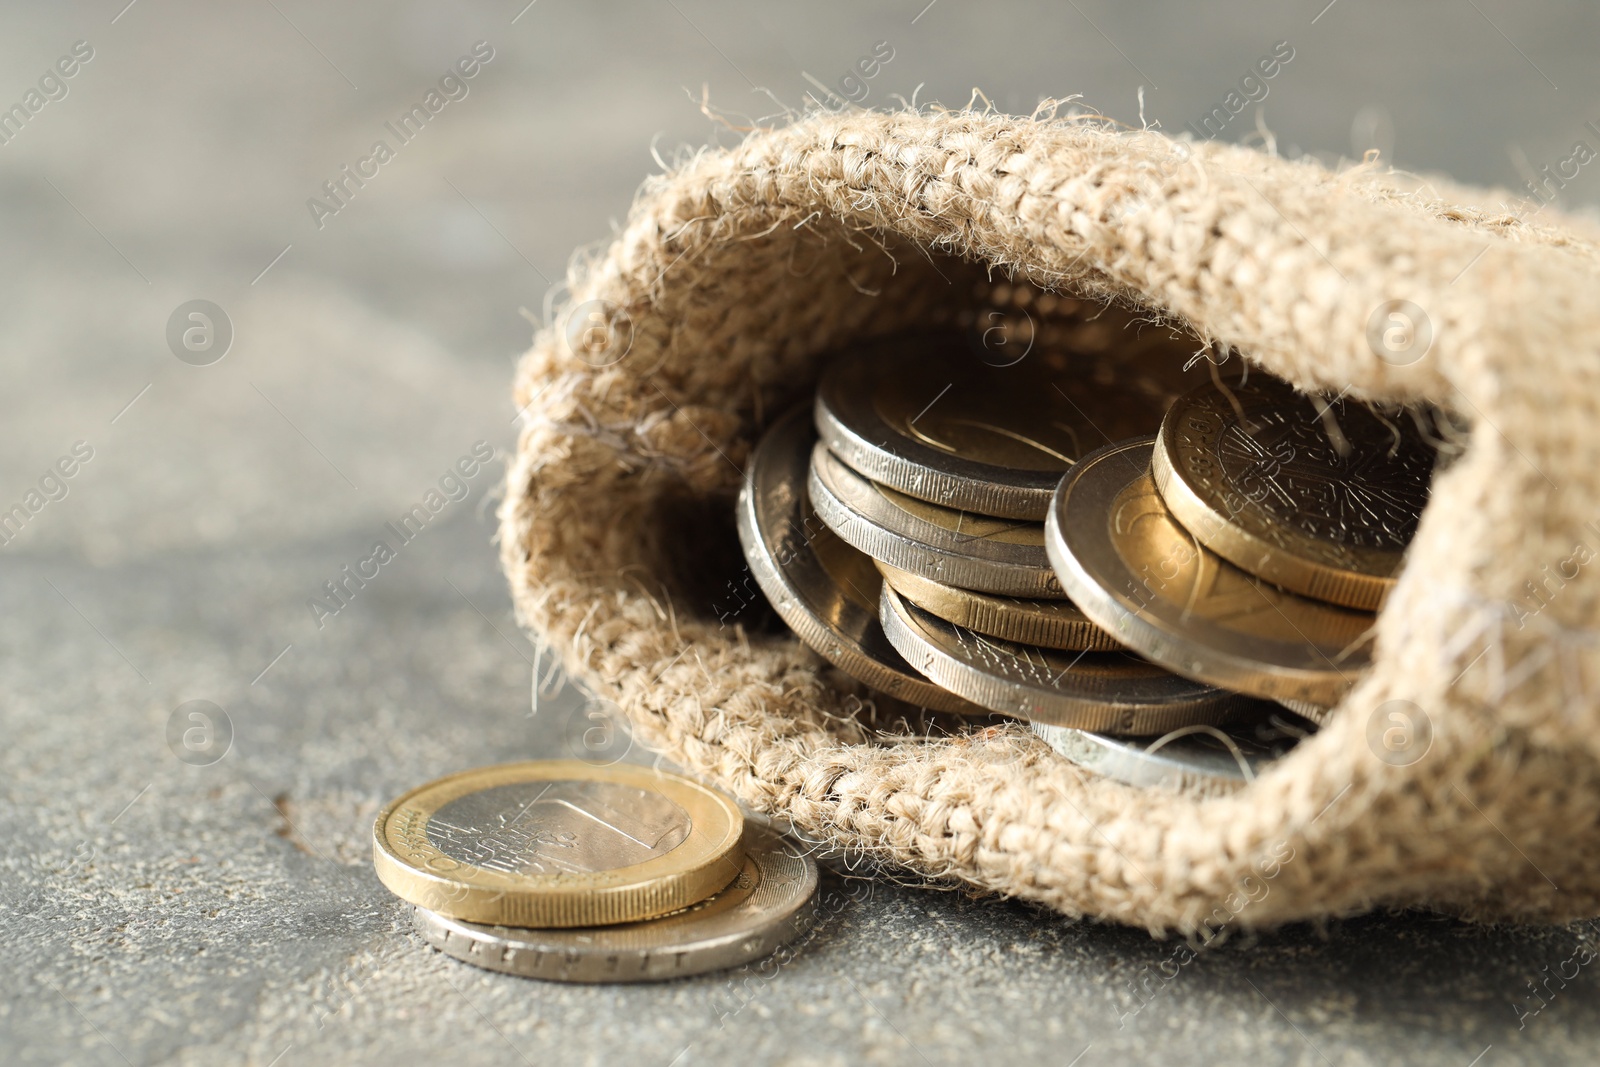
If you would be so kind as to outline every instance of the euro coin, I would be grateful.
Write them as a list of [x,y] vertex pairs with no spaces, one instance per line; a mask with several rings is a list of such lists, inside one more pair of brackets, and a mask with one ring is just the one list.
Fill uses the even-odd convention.
[[1204,725],[1183,728],[1154,739],[1135,739],[1038,723],[1031,724],[1034,732],[1064,758],[1093,773],[1137,787],[1163,790],[1198,797],[1226,795],[1241,789],[1316,729],[1314,725],[1285,710],[1260,719],[1219,727]]
[[1199,543],[1169,512],[1150,475],[1151,437],[1113,445],[1081,460],[1060,483],[1046,524],[1050,557],[1075,605],[1132,650],[1184,676],[1267,699],[1293,701],[1304,707],[1334,705],[1370,664],[1370,632],[1376,616],[1287,592],[1234,566]]
[[1062,650],[1121,651],[1120,644],[1068,601],[1002,597],[950,586],[880,563],[876,564],[885,581],[912,604],[948,622],[982,635],[1029,645]]
[[880,562],[951,585],[997,594],[1063,600],[1064,596],[1044,548],[1043,523],[981,516],[922,501],[866,479],[844,464],[819,442],[813,451],[808,488],[813,506],[823,522],[846,542]]
[[816,517],[807,500],[806,482],[815,435],[804,407],[783,416],[767,431],[750,461],[736,509],[738,532],[748,564],[757,583],[784,622],[806,644],[850,676],[879,691],[909,703],[939,711],[981,715],[982,710],[943,689],[916,672],[886,640],[878,620],[878,597],[882,580],[870,558],[844,542]]
[[950,624],[910,604],[885,583],[880,611],[886,635],[908,660],[937,682],[990,710],[1038,722],[1120,734],[1153,734],[1192,724],[1224,721],[1254,705],[1251,701],[1218,688],[1184,679],[1127,653],[1066,653],[987,638]]
[[379,813],[374,829],[374,862],[381,882],[407,902],[455,919],[527,927],[575,927],[613,924],[656,917],[688,906],[727,886],[740,872],[743,819],[737,804],[723,794],[677,774],[624,764],[599,767],[577,761],[534,761],[484,768],[451,775],[406,793]]
[[1156,432],[1167,400],[1159,388],[1126,375],[1095,375],[1097,368],[1115,369],[1115,361],[1091,358],[1060,349],[1006,344],[1003,366],[989,362],[1003,349],[973,348],[955,336],[923,335],[872,342],[841,355],[825,371],[816,396],[815,421],[825,446],[860,475],[912,497],[952,509],[1001,518],[1043,521],[1055,483],[1078,457],[1113,440]]
[[610,926],[563,929],[534,929],[472,923],[418,908],[413,910],[414,926],[427,941],[442,952],[482,968],[527,977],[566,982],[638,982],[667,980],[740,965],[769,956],[807,930],[814,920],[819,870],[814,862],[769,830],[751,826],[747,828],[743,865],[733,882],[708,898],[666,917]]
[[1294,592],[1358,609],[1378,609],[1393,584],[1427,498],[1435,454],[1409,417],[1388,418],[1357,402],[1337,401],[1323,409],[1279,380],[1257,376],[1240,386],[1206,385],[1181,397],[1165,415],[1154,450],[1151,470],[1171,514],[1206,547],[1247,572]]

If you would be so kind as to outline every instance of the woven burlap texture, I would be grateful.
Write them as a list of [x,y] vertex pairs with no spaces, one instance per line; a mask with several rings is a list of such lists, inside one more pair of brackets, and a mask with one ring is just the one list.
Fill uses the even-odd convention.
[[[1386,905],[1425,905],[1476,918],[1565,919],[1600,911],[1596,599],[1600,536],[1584,524],[1600,518],[1600,330],[1594,246],[1551,213],[1467,208],[1368,164],[1339,172],[1243,147],[1178,142],[1097,120],[935,110],[810,115],[689,158],[646,183],[616,240],[569,271],[571,302],[603,301],[628,354],[604,368],[578,358],[558,323],[539,332],[516,377],[515,402],[527,410],[501,513],[502,553],[519,616],[596,693],[621,705],[640,741],[755,808],[900,872],[1033,900],[1063,912],[1190,934],[1220,925],[1258,927]],[[1235,796],[1199,800],[1129,787],[1081,772],[1015,726],[967,737],[883,744],[862,727],[822,661],[789,636],[726,623],[682,574],[732,530],[732,496],[761,428],[814,386],[821,357],[849,341],[937,319],[963,301],[973,271],[1141,309],[1303,387],[1378,401],[1440,403],[1471,425],[1466,452],[1438,477],[1402,578],[1378,623],[1375,664],[1317,734]],[[1389,300],[1411,300],[1432,324],[1432,349],[1406,367],[1378,358],[1367,332],[1374,310]],[[1412,701],[1432,730],[1425,755],[1405,767],[1378,758],[1391,700]]]

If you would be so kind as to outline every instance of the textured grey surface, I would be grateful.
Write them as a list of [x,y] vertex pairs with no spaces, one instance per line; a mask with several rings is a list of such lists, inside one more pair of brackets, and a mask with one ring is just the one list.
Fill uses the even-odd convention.
[[[1070,92],[1132,123],[1142,82],[1149,116],[1175,129],[1207,109],[1278,39],[1293,41],[1297,57],[1273,82],[1264,113],[1283,150],[1352,155],[1372,129],[1402,165],[1504,184],[1567,155],[1600,93],[1600,71],[1588,55],[1600,17],[1591,5],[1363,3],[1170,5],[910,4],[537,3],[211,4],[0,4],[0,105],[18,99],[79,38],[96,54],[0,153],[0,509],[18,501],[80,439],[95,455],[0,553],[0,937],[0,1061],[23,1063],[736,1063],[1115,1063],[1592,1063],[1600,1028],[1591,971],[1548,978],[1596,935],[1575,929],[1480,929],[1425,915],[1351,919],[1230,944],[1160,975],[1181,948],[1132,930],[1066,921],[1021,905],[830,877],[834,915],[788,963],[653,987],[558,987],[475,971],[425,948],[367,863],[369,821],[384,799],[439,774],[492,761],[565,753],[583,706],[570,690],[528,708],[532,649],[513,627],[484,504],[497,464],[320,628],[306,604],[479,441],[511,444],[510,364],[571,249],[604,238],[659,152],[731,137],[697,110],[702,84],[729,114],[798,105],[810,74],[831,85],[880,39],[896,49],[866,102],[901,94],[962,104],[975,84],[1011,111]],[[480,38],[497,52],[472,85],[319,231],[304,203]],[[209,368],[179,363],[163,338],[172,309],[199,296],[224,306],[237,334],[228,356]],[[187,700],[215,701],[233,721],[232,750],[214,766],[187,766],[167,744],[168,717]],[[1597,177],[1585,169],[1563,194],[1568,204],[1593,202]]]
[[[1006,1049],[1021,1062],[1108,1063],[1125,1056],[1181,1063],[1467,1063],[1492,1043],[1484,1063],[1591,1062],[1600,1020],[1586,970],[1519,1034],[1513,1003],[1527,1003],[1525,983],[1597,939],[1561,929],[1482,929],[1428,916],[1354,919],[1226,945],[1160,977],[1159,966],[1183,949],[1138,931],[1064,920],[1023,905],[830,877],[824,927],[789,963],[649,987],[566,988],[480,972],[428,950],[369,868],[370,820],[382,800],[442,772],[520,756],[565,755],[576,699],[561,695],[527,713],[528,664],[510,643],[509,606],[481,523],[466,514],[417,540],[414,554],[320,632],[281,588],[288,573],[315,568],[365,531],[245,555],[228,549],[98,570],[49,556],[12,562],[0,598],[7,666],[0,916],[11,958],[0,976],[0,1038],[11,1062],[269,1062],[290,1045],[281,1063],[570,1062],[679,1062],[970,1062]],[[224,705],[238,730],[233,750],[213,767],[186,767],[168,750],[162,729],[173,706],[198,692]],[[257,685],[249,682],[274,652],[268,633],[295,646]]]

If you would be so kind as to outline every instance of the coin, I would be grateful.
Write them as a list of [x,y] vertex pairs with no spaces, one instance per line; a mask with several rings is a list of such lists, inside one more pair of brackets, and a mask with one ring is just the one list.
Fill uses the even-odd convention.
[[946,585],[878,562],[877,567],[886,582],[912,604],[948,622],[983,635],[1019,643],[1063,650],[1121,651],[1121,644],[1081,613],[1070,601],[1000,597]]
[[991,593],[1047,599],[1065,599],[1044,548],[1043,523],[981,516],[922,501],[866,479],[845,465],[819,442],[813,451],[807,491],[820,519],[846,542],[883,563],[951,585]]
[[940,684],[989,709],[1033,721],[1122,734],[1153,734],[1191,724],[1223,721],[1254,704],[1236,694],[1185,679],[1124,652],[1061,652],[989,638],[946,622],[910,604],[886,583],[882,591],[881,616],[886,634],[906,658]]
[[1282,699],[1277,702],[1292,711],[1301,717],[1317,725],[1325,724],[1329,715],[1333,709],[1329,706],[1291,699]]
[[1005,365],[984,362],[1003,349],[974,351],[958,337],[923,335],[876,342],[853,350],[834,361],[824,374],[816,396],[815,421],[825,446],[860,475],[921,500],[986,516],[1043,521],[1055,483],[1076,458],[1112,440],[1156,431],[1168,399],[1148,383],[1094,373],[1116,363],[1043,347],[1027,350],[1019,342],[1003,345]]
[[765,434],[751,459],[737,505],[737,527],[745,555],[756,581],[784,622],[807,645],[855,679],[906,702],[940,711],[980,714],[984,711],[939,687],[915,671],[885,638],[878,620],[878,593],[883,580],[868,557],[838,538],[813,512],[806,497],[806,482],[815,435],[805,408],[798,408],[778,420]]
[[1376,616],[1286,592],[1232,565],[1198,543],[1169,513],[1148,471],[1154,439],[1147,437],[1107,447],[1077,463],[1058,488],[1047,523],[1049,554],[1072,600],[1083,612],[1134,651],[1182,675],[1260,697],[1326,706],[1335,704],[1370,663],[1370,631]]
[[456,958],[484,968],[527,977],[570,982],[635,982],[665,980],[741,965],[767,956],[803,933],[814,921],[818,878],[817,865],[769,830],[753,826],[746,829],[745,855],[741,871],[729,886],[703,900],[666,917],[610,926],[563,929],[533,929],[471,923],[415,907],[412,918],[419,933],[436,948]]
[[453,918],[518,926],[574,927],[621,923],[658,916],[691,905],[729,884],[740,870],[743,819],[737,805],[725,795],[678,775],[623,763],[600,767],[577,761],[533,761],[460,772],[409,791],[380,812],[374,828],[374,860],[380,880],[405,901]]
[[1133,739],[1039,723],[1032,724],[1033,731],[1065,758],[1092,772],[1136,787],[1161,789],[1199,797],[1223,795],[1237,791],[1283,756],[1316,727],[1290,712],[1279,712],[1266,719],[1222,727],[1196,726],[1174,731],[1157,739]]
[[1330,406],[1331,427],[1312,400],[1281,381],[1257,376],[1240,386],[1206,385],[1179,398],[1164,418],[1151,461],[1154,480],[1173,516],[1205,546],[1246,571],[1294,592],[1369,611],[1380,607],[1393,583],[1426,501],[1435,454],[1410,419],[1389,420],[1360,403],[1336,401]]

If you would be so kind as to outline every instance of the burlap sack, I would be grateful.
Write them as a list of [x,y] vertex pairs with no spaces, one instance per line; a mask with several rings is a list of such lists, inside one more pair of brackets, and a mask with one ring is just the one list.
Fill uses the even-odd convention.
[[[1422,904],[1478,918],[1563,919],[1596,913],[1600,884],[1596,615],[1600,598],[1600,338],[1595,245],[1544,210],[1531,219],[1444,202],[1430,185],[1407,189],[1372,165],[1339,172],[1218,143],[1181,146],[1150,131],[1117,131],[1104,122],[943,112],[818,114],[694,158],[644,186],[625,228],[604,254],[571,270],[570,296],[611,338],[545,328],[517,374],[515,401],[528,409],[501,516],[503,557],[521,620],[559,650],[569,671],[624,708],[638,739],[758,809],[908,873],[1039,901],[1062,912],[1202,935],[1220,925],[1259,926],[1386,905]],[[1079,772],[1017,726],[966,737],[876,743],[824,663],[781,629],[754,632],[716,607],[741,572],[731,504],[752,444],[775,415],[810,394],[822,354],[854,339],[950,317],[987,275],[1108,301],[1191,328],[1213,357],[1231,351],[1302,386],[1388,402],[1434,401],[1471,425],[1466,453],[1438,478],[1403,577],[1379,622],[1375,666],[1314,737],[1236,796],[1200,800],[1128,787]],[[1432,329],[1427,354],[1390,348],[1388,301],[1410,301]]]

